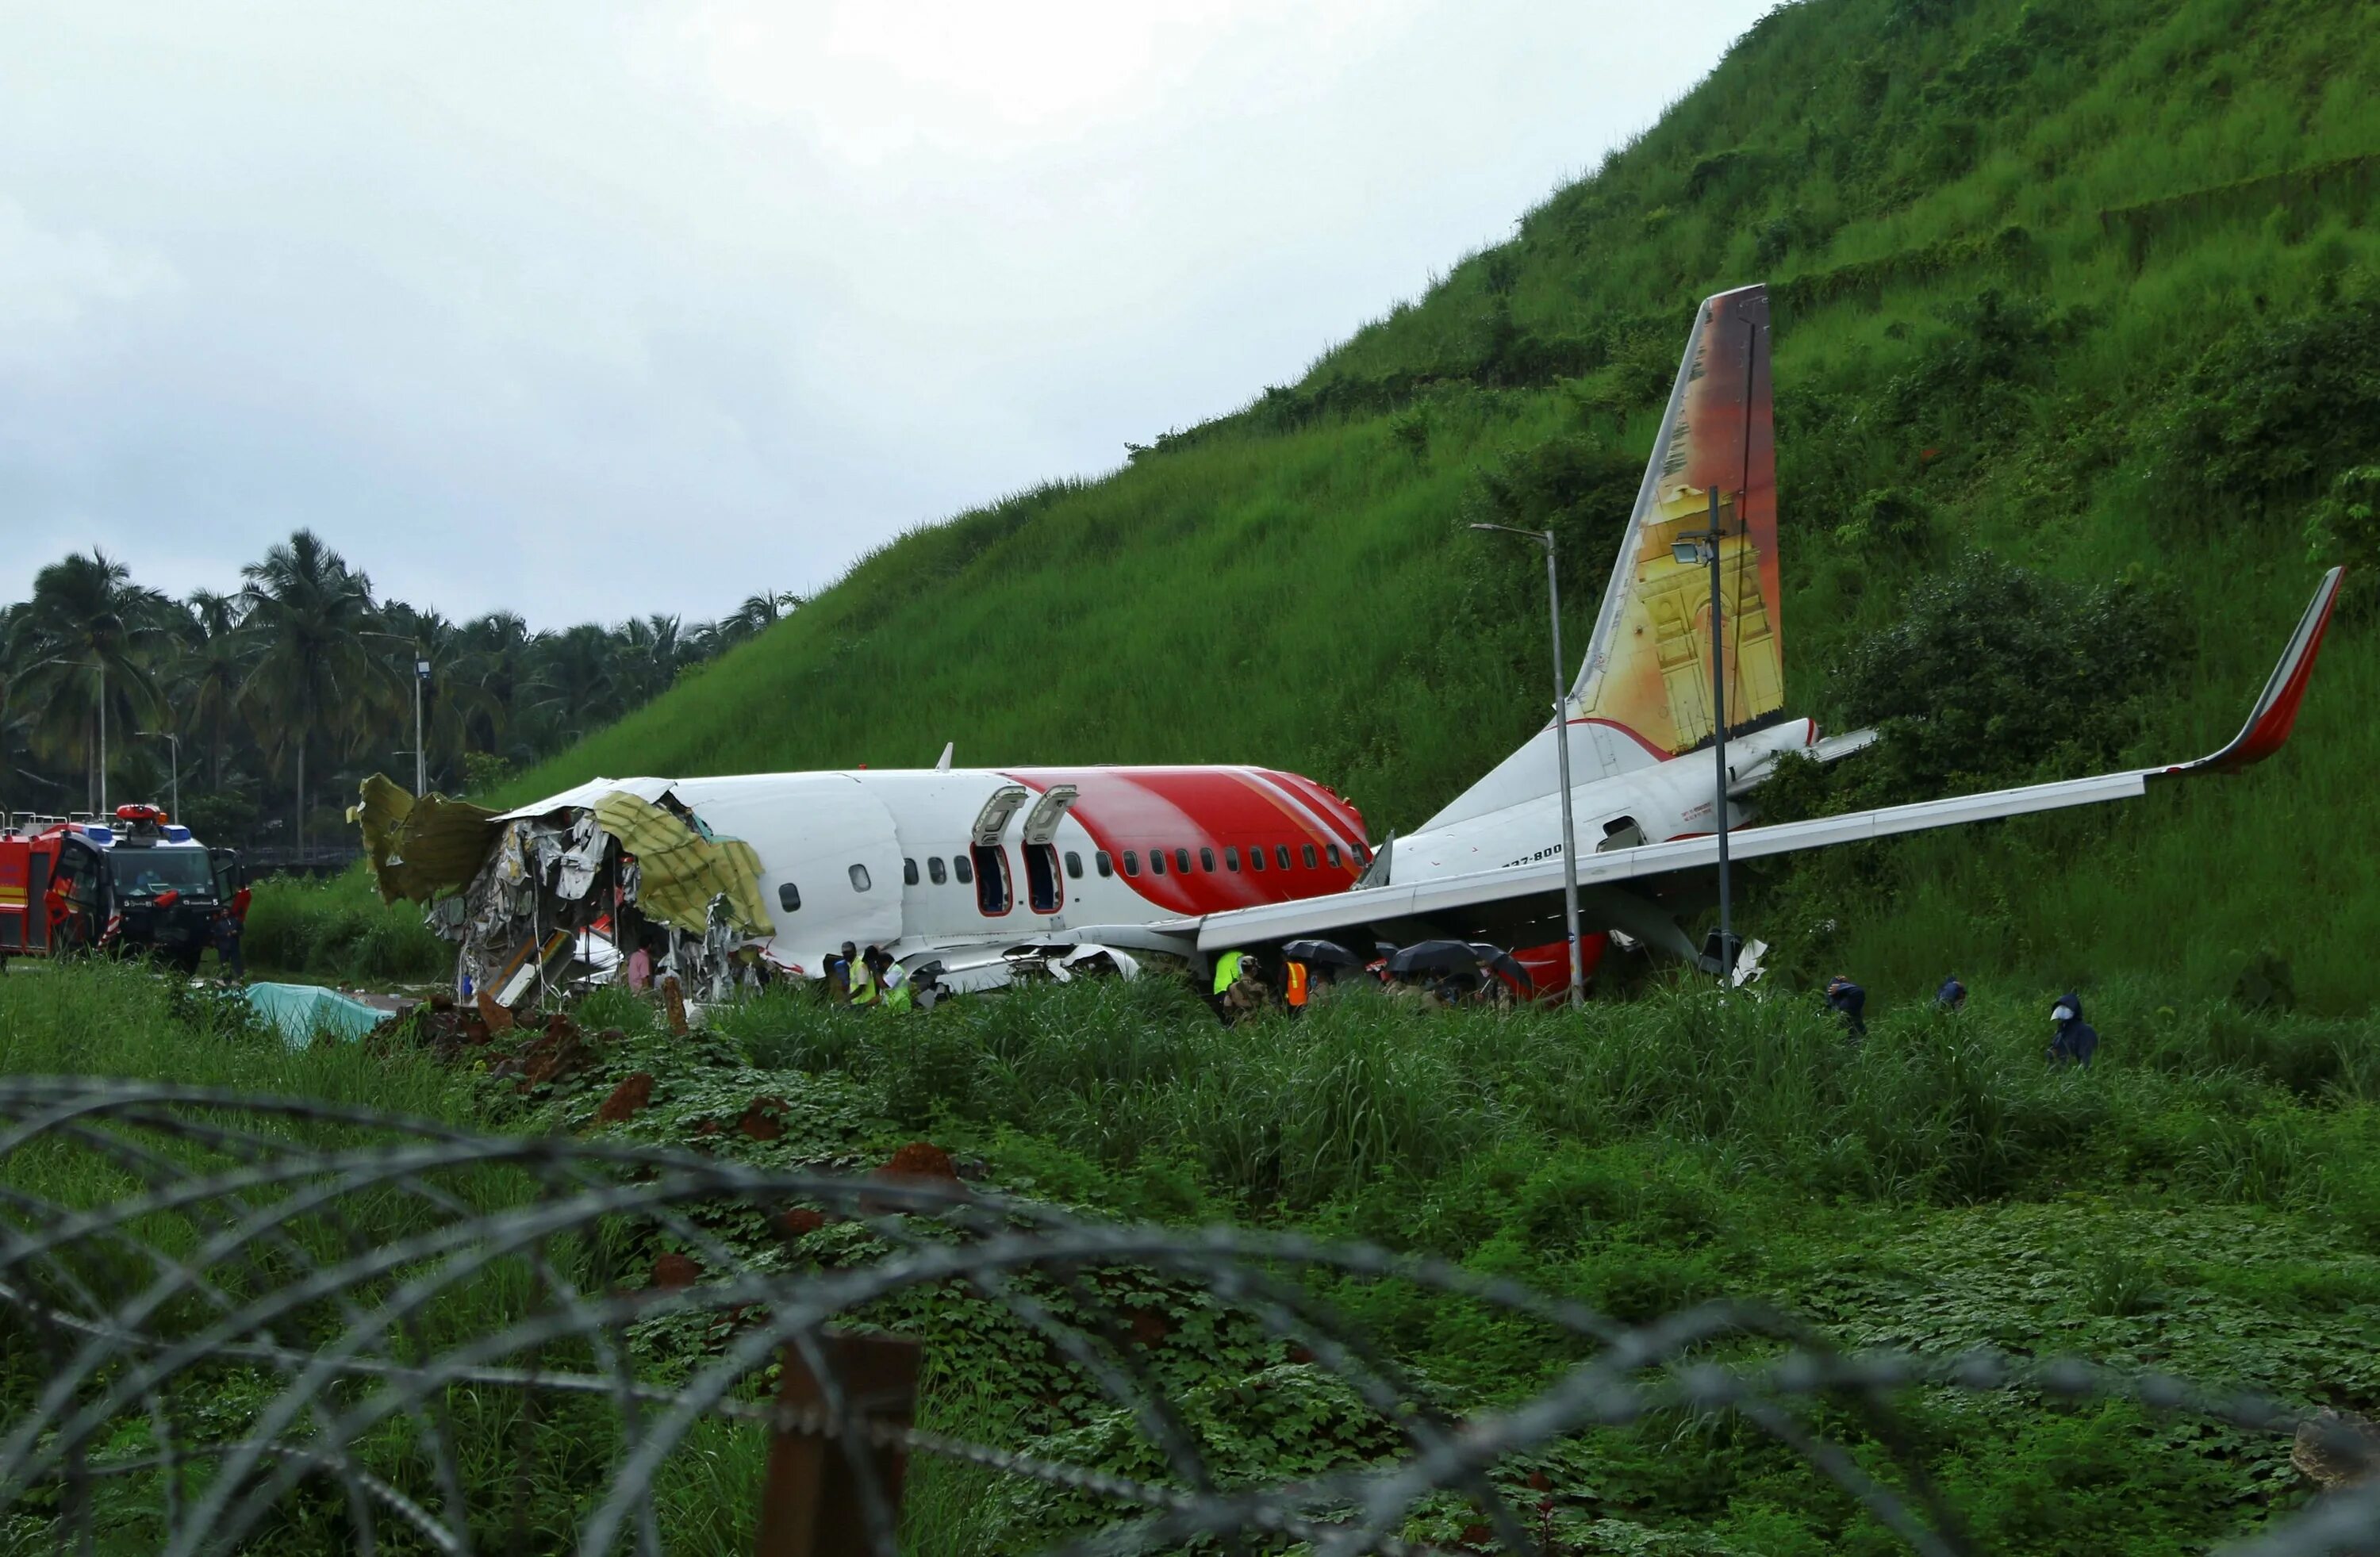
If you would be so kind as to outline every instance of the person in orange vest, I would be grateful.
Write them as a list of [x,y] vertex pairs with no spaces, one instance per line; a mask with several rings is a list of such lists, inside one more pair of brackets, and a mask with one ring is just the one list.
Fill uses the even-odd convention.
[[1284,998],[1290,1016],[1293,1018],[1301,1016],[1308,1002],[1308,969],[1303,961],[1286,960],[1284,967]]

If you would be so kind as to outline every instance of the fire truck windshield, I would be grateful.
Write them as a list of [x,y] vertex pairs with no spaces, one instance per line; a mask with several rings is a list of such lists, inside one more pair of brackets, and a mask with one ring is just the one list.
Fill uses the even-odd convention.
[[212,896],[215,887],[207,852],[198,849],[118,848],[108,852],[110,866],[117,890],[128,896],[152,896],[169,888],[191,896]]

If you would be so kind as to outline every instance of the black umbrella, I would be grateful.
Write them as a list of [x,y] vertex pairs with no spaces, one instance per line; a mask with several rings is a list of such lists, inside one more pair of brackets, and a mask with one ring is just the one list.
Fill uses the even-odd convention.
[[1475,972],[1481,960],[1479,953],[1469,944],[1454,940],[1430,940],[1418,943],[1397,951],[1388,959],[1388,972],[1400,976],[1419,973],[1451,973]]
[[1281,950],[1286,960],[1313,965],[1353,969],[1364,966],[1364,960],[1344,947],[1325,939],[1299,939],[1285,943]]
[[1487,943],[1470,943],[1474,951],[1478,954],[1482,967],[1488,972],[1503,975],[1516,982],[1524,994],[1534,994],[1536,987],[1533,978],[1524,967],[1509,952]]

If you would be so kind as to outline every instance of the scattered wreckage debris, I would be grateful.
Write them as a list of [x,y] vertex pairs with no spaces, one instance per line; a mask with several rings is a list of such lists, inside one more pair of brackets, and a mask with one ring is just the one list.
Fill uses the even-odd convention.
[[490,1033],[500,1033],[552,996],[613,982],[661,989],[673,1032],[686,1032],[701,1007],[799,969],[780,967],[769,958],[776,929],[760,894],[760,863],[748,843],[717,835],[660,780],[595,781],[522,811],[502,813],[435,794],[417,798],[382,775],[373,775],[348,815],[360,827],[382,898],[421,903],[431,928],[457,945],[455,992],[473,1002]]

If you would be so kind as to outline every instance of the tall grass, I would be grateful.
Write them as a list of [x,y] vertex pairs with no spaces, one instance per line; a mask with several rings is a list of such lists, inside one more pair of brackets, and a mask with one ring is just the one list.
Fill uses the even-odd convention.
[[2137,1158],[2209,1195],[2279,1205],[2331,1193],[2320,1157],[2338,1130],[2370,1136],[2380,1098],[2380,1035],[2370,1021],[2246,1014],[2216,1002],[2163,1005],[2155,987],[2123,984],[2094,990],[2091,1009],[2108,1040],[2098,1069],[2084,1075],[2046,1062],[2050,995],[1984,994],[1955,1017],[1916,1003],[1880,1012],[1861,1044],[1812,998],[1731,999],[1682,985],[1641,1001],[1568,1013],[1419,1012],[1351,987],[1295,1021],[1269,1018],[1222,1029],[1183,990],[1150,983],[1021,991],[904,1023],[783,996],[722,1012],[721,1026],[761,1068],[836,1070],[879,1084],[896,1119],[1040,1136],[1116,1170],[1179,1161],[1258,1213],[1299,1213],[1379,1183],[1415,1186],[1459,1176],[1471,1162],[1506,1151],[1634,1141],[1692,1152],[1810,1193],[1908,1204],[1968,1202],[2042,1190],[2098,1162]]
[[257,971],[376,983],[430,982],[452,976],[455,961],[454,947],[427,928],[419,907],[409,902],[384,903],[362,869],[322,879],[275,875],[260,882],[254,888],[242,950],[245,960]]

